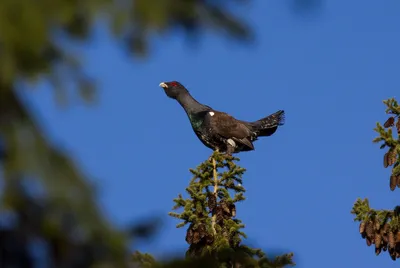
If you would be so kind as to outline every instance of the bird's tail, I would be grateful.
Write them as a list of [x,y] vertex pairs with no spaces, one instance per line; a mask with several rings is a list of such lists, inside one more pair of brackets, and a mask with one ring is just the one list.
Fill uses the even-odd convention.
[[276,129],[277,130],[278,126],[284,125],[285,117],[285,113],[282,109],[268,116],[256,121],[252,122],[249,123],[254,132],[259,136],[270,136],[275,133]]

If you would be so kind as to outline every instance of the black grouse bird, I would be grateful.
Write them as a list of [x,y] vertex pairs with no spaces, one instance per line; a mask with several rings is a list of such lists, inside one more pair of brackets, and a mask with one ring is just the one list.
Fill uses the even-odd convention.
[[205,146],[209,148],[220,152],[224,152],[229,155],[243,151],[249,151],[254,150],[253,142],[262,136],[270,136],[275,133],[278,127],[284,124],[284,111],[280,110],[264,118],[253,122],[249,122],[238,120],[226,113],[217,111],[206,105],[200,103],[194,99],[183,85],[176,81],[162,82],[159,86],[163,88],[167,96],[178,101],[188,115],[190,122],[195,133]]

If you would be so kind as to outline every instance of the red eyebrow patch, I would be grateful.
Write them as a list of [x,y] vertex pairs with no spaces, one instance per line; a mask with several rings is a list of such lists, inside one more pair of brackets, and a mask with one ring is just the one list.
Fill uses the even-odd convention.
[[170,83],[172,86],[177,86],[177,82],[174,81]]

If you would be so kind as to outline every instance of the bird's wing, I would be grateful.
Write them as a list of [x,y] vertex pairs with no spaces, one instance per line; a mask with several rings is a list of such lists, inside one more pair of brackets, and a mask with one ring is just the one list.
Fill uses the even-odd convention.
[[225,113],[216,111],[211,111],[206,114],[205,119],[205,123],[209,125],[217,134],[223,137],[228,139],[230,138],[237,142],[241,143],[249,147],[249,148],[254,149],[253,145],[249,139],[251,132],[247,126],[233,117]]

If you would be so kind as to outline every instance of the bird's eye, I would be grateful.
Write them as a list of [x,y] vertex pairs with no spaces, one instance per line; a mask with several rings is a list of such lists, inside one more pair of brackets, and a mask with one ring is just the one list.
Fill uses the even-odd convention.
[[172,87],[173,86],[177,86],[177,83],[175,82],[171,82]]

